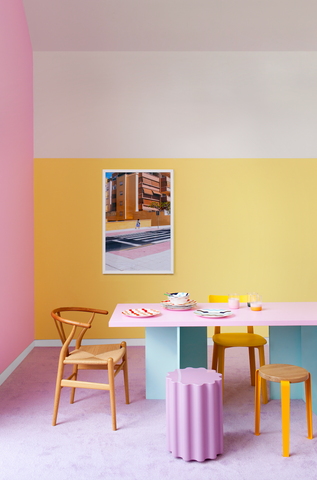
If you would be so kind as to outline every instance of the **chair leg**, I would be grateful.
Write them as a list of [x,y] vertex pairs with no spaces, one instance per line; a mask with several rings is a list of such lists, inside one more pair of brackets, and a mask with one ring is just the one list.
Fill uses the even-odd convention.
[[[74,364],[73,367],[73,375],[72,379],[76,381],[77,379],[78,369],[78,365]],[[71,394],[70,403],[72,404],[74,403],[75,389],[76,388],[71,388]]]
[[309,372],[309,377],[305,382],[305,389],[306,405],[307,421],[308,439],[312,439],[313,437],[312,413],[312,409],[311,390],[311,376]]
[[124,380],[125,392],[126,404],[129,404],[129,394],[128,375],[128,368],[127,355],[126,342],[122,342],[120,346],[125,347],[125,354],[122,359],[122,360],[124,363],[123,370]]
[[[268,403],[267,386],[267,382],[266,380],[262,378],[261,380],[262,386],[262,398],[263,404],[267,404]],[[258,346],[259,354],[259,360],[260,366],[266,365],[265,364],[265,359],[264,346],[260,346],[259,348]]]
[[212,365],[211,369],[217,371],[218,357],[218,345],[214,343],[213,348]]
[[249,347],[249,356],[250,372],[251,382],[251,386],[254,386],[255,384],[255,358],[254,347]]
[[260,435],[260,416],[261,396],[261,380],[262,380],[259,374],[259,370],[257,368],[255,375],[255,435],[258,436]]
[[57,417],[59,405],[61,391],[62,385],[61,387],[61,382],[63,377],[64,365],[62,361],[59,362],[59,363],[57,376],[55,394],[53,417],[52,426],[56,426]]
[[116,415],[115,394],[114,373],[114,369],[113,360],[111,357],[108,360],[108,374],[109,378],[110,398],[111,407],[112,421],[112,425],[114,432],[117,428],[116,427]]
[[281,381],[281,401],[282,421],[282,425],[283,447],[283,457],[289,457],[289,433],[290,411],[290,381]]
[[218,345],[218,373],[222,374],[222,395],[224,401],[224,363],[225,347]]

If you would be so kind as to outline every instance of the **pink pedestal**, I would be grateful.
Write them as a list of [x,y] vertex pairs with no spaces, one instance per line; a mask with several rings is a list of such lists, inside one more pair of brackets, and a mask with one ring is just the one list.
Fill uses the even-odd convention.
[[167,431],[167,448],[176,457],[182,457],[185,461],[196,460],[201,462],[207,459],[215,459],[217,455],[223,453],[223,419],[222,396],[222,375],[212,370],[207,370],[203,368],[186,368],[167,373],[166,382],[166,409]]

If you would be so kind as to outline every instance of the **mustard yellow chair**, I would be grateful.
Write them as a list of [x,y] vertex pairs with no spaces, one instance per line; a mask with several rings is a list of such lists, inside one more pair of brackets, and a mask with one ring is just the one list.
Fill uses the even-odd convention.
[[[264,346],[267,342],[265,338],[253,332],[253,326],[247,326],[247,333],[220,333],[220,326],[216,326],[213,337],[214,346],[213,346],[212,369],[217,371],[222,374],[222,386],[224,390],[224,365],[225,349],[233,347],[247,347],[249,351],[250,374],[251,378],[251,385],[255,387],[255,354],[254,349],[257,348],[259,352],[259,358],[260,366],[265,365],[265,361]],[[209,303],[228,303],[228,295],[209,295]],[[268,403],[267,394],[267,382],[262,378],[262,399],[264,404]],[[240,295],[240,303],[247,303],[247,295]]]

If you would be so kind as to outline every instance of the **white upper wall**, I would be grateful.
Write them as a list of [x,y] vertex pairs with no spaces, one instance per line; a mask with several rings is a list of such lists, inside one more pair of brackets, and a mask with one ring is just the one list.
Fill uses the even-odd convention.
[[177,157],[193,158],[228,157],[317,157],[317,141],[314,129],[317,118],[317,0],[23,0],[34,53],[34,132],[36,157],[112,157],[116,158]]
[[23,0],[32,42],[33,51],[317,51],[317,31],[316,27],[317,9],[317,0]]
[[317,157],[317,139],[315,128],[317,121],[317,53],[309,52],[134,52],[35,52],[34,57],[34,119],[35,157],[106,158],[153,158],[157,157],[194,158],[235,158],[239,157],[286,158]]

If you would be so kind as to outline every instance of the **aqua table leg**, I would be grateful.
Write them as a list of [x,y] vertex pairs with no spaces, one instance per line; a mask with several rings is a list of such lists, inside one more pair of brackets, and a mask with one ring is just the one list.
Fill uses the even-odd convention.
[[165,380],[167,373],[179,368],[194,367],[202,367],[207,368],[207,327],[146,327],[146,351],[145,355],[146,371],[146,399],[165,399]]
[[301,366],[309,371],[311,375],[312,399],[312,409],[315,414],[317,414],[317,326],[302,326],[301,329],[301,352],[302,362]]
[[[269,360],[270,364],[274,364],[278,363],[285,364],[289,364],[298,366],[302,366],[301,329],[303,327],[297,326],[269,326],[269,354],[270,356]],[[304,399],[304,383],[290,384],[290,399]],[[281,388],[279,383],[270,382],[270,399],[281,399]]]

